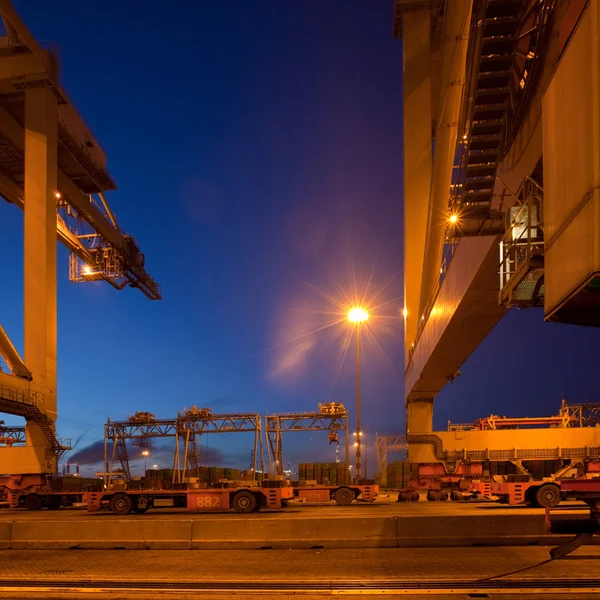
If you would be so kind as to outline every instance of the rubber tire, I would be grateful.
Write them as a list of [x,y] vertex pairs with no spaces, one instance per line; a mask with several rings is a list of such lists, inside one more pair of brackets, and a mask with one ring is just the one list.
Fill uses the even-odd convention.
[[439,501],[447,501],[449,496],[448,497],[448,493],[444,491],[440,491],[442,492],[439,492]]
[[133,503],[131,497],[126,494],[118,493],[113,496],[110,501],[109,505],[112,512],[117,515],[123,516],[132,513]]
[[37,511],[42,509],[43,505],[42,497],[35,493],[33,494],[29,494],[25,500],[25,504],[28,510],[33,511]]
[[257,502],[256,507],[254,511],[255,512],[259,511],[267,505],[267,500],[265,496],[261,493],[254,493]]
[[463,500],[463,496],[458,492],[459,491],[453,490],[450,495],[450,497],[451,501],[458,502],[459,502]]
[[235,494],[232,501],[232,505],[235,511],[239,513],[249,513],[254,512],[258,503],[256,497],[253,493],[246,490],[243,490]]
[[432,502],[439,501],[439,497],[438,496],[439,492],[430,490],[427,493],[427,501]]
[[343,487],[336,490],[334,497],[336,504],[346,506],[351,504],[354,500],[354,494],[352,490],[346,487]]
[[56,510],[60,509],[61,505],[61,501],[59,500],[52,500],[48,502],[47,507],[50,510]]
[[420,494],[416,491],[412,493],[411,498],[411,502],[418,502],[420,499]]
[[536,491],[535,498],[538,505],[543,508],[554,508],[560,503],[561,499],[560,489],[556,485],[550,484],[544,484]]

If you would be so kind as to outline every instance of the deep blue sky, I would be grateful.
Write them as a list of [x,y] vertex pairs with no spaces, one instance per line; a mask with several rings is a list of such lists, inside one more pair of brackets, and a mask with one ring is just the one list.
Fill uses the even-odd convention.
[[[211,407],[217,412],[315,410],[318,401],[338,400],[354,408],[354,362],[348,357],[339,367],[342,337],[331,342],[335,329],[305,335],[334,318],[320,313],[336,309],[308,285],[341,298],[337,285],[350,292],[354,276],[360,287],[373,271],[373,290],[392,280],[380,297],[387,302],[384,324],[392,333],[376,332],[386,357],[366,338],[363,368],[363,424],[386,433],[403,432],[402,339],[398,319],[401,301],[401,179],[402,161],[401,46],[392,37],[392,1],[384,0],[173,2],[131,0],[127,2],[14,0],[15,8],[37,38],[56,43],[60,49],[63,86],[107,153],[109,169],[120,189],[107,195],[121,226],[138,239],[151,275],[161,283],[165,300],[151,303],[134,289],[117,292],[105,284],[70,285],[66,252],[61,249],[59,269],[59,431],[74,438],[86,431],[81,447],[100,439],[107,415],[116,420],[143,409],[165,418],[192,404]],[[597,332],[543,324],[540,311],[510,314],[462,369],[463,376],[441,394],[436,410],[436,424],[444,427],[448,414],[457,422],[495,413],[520,415],[554,414],[563,392],[574,399],[595,400],[591,351]],[[22,214],[14,207],[2,206],[3,282],[0,304],[3,325],[22,350]],[[324,454],[326,435],[297,435],[284,446],[286,461],[333,460],[333,447]],[[250,439],[225,436],[210,442],[233,462],[248,463]]]

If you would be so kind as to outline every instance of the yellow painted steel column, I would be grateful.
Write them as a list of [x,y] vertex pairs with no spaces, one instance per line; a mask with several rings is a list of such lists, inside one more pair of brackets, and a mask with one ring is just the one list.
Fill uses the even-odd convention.
[[[433,398],[424,398],[409,401],[406,405],[407,436],[421,434],[430,434],[433,430]],[[438,462],[436,458],[431,444],[421,444],[408,441],[408,461],[411,463],[425,463]]]
[[437,109],[434,152],[427,224],[427,234],[423,265],[423,273],[419,306],[419,317],[423,314],[430,300],[439,275],[446,227],[452,170],[455,154],[459,117],[465,82],[466,66],[466,56],[470,30],[472,7],[472,0],[463,0],[447,3],[442,44],[442,58],[440,98],[437,103]]
[[[33,374],[33,381],[43,387],[42,407],[52,421],[56,420],[56,349],[57,345],[56,270],[57,236],[56,200],[57,182],[57,103],[54,95],[49,88],[39,88],[25,91],[25,154],[24,211],[24,362]],[[38,427],[28,424],[28,436],[34,446],[44,445],[44,439]]]
[[421,288],[432,162],[431,53],[431,19],[429,10],[404,13],[403,18],[404,66],[403,80],[404,90],[404,295],[405,363],[408,359],[408,352],[415,338],[418,321],[420,292]]

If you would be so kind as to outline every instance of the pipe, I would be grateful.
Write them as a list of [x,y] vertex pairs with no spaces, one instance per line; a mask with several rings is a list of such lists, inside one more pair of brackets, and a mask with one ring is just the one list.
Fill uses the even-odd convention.
[[441,94],[437,112],[433,163],[429,201],[429,206],[419,310],[419,316],[423,315],[428,304],[439,275],[446,229],[452,172],[455,154],[461,105],[466,75],[466,59],[472,11],[472,0],[462,0],[455,2],[447,2],[442,47]]
[[2,326],[0,324],[0,354],[14,375],[17,377],[31,381],[33,378],[32,372],[27,368]]

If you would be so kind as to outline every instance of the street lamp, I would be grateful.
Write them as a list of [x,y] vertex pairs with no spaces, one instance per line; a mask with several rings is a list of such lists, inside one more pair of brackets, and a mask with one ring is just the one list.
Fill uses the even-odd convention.
[[357,410],[357,432],[356,455],[356,481],[359,482],[361,475],[361,466],[360,453],[361,447],[360,438],[361,434],[360,419],[360,335],[361,325],[369,319],[369,313],[364,307],[358,306],[354,306],[348,311],[347,316],[348,321],[356,327],[356,343],[357,353],[356,358],[357,362],[356,369],[356,388]]
[[146,474],[147,460],[147,458],[150,454],[149,450],[144,450],[142,451],[142,455],[144,458],[144,475]]
[[[364,471],[364,475],[365,479],[368,479],[368,448],[369,446],[367,438],[368,436],[369,427],[367,424],[365,428],[366,431],[361,431],[359,436],[357,436],[357,432],[353,432],[353,435],[361,438],[361,445],[364,445],[365,454]],[[354,445],[355,447],[359,444],[355,441]]]

